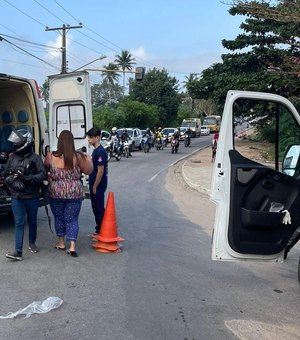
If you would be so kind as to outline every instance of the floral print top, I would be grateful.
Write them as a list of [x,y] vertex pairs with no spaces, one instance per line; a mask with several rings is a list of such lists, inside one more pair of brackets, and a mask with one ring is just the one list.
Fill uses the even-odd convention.
[[78,166],[71,169],[58,168],[51,165],[50,170],[49,192],[51,198],[64,199],[78,199],[83,198],[83,191],[81,179],[81,172]]

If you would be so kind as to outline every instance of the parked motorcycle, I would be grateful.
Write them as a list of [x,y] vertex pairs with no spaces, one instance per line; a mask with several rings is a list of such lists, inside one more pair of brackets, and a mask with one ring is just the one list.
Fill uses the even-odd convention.
[[150,151],[151,145],[150,137],[145,135],[146,136],[143,136],[142,140],[141,144],[142,142],[142,148],[144,151],[146,153]]
[[184,136],[184,143],[185,147],[188,147],[190,145],[191,141],[190,135],[187,133],[185,133]]
[[175,153],[179,152],[178,151],[179,145],[179,140],[177,139],[172,137],[171,142],[171,150],[172,154]]
[[163,147],[162,138],[158,137],[155,139],[155,146],[157,150],[163,150]]

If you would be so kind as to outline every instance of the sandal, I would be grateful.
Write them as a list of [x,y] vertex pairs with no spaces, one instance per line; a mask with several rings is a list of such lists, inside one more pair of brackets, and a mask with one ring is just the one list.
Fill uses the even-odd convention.
[[67,248],[63,247],[60,247],[57,243],[54,248],[58,250],[61,250],[63,251]]
[[76,251],[73,251],[69,250],[65,253],[73,257],[78,257],[78,255]]

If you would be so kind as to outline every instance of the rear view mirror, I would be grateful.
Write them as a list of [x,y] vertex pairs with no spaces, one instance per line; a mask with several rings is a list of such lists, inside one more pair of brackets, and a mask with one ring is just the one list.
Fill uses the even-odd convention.
[[283,160],[282,167],[282,172],[290,176],[297,177],[300,175],[300,145],[292,145],[288,147],[287,151]]

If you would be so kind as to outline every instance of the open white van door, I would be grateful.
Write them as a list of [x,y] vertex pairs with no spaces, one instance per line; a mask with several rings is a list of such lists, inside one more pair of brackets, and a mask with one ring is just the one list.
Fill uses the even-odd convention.
[[[300,224],[300,118],[296,109],[287,99],[280,96],[267,93],[236,91],[229,91],[225,103],[220,134],[215,162],[212,182],[211,199],[216,205],[216,212],[212,244],[212,260],[250,260],[281,261],[283,257],[283,253],[288,241]],[[259,149],[265,150],[265,157],[261,159],[252,159],[243,147],[243,141],[250,143],[260,140]],[[278,210],[273,210],[276,203],[280,204]]]
[[80,149],[85,148],[86,152],[91,148],[88,143],[86,137],[86,133],[93,126],[92,119],[91,94],[90,89],[89,73],[85,71],[78,72],[70,73],[49,76],[49,119],[50,141],[50,150],[56,150],[58,137],[61,131],[67,130],[71,131],[74,137],[75,145],[75,149]]
[[[76,72],[49,76],[49,123],[50,145],[50,150],[52,151],[57,149],[57,142],[60,131],[67,130],[71,131],[74,137],[75,147],[76,150],[81,150],[90,154],[92,153],[92,147],[88,144],[86,136],[87,131],[93,126],[92,115],[91,93],[89,77],[89,73],[85,71]],[[83,180],[86,187],[87,183],[87,176],[85,174]]]

